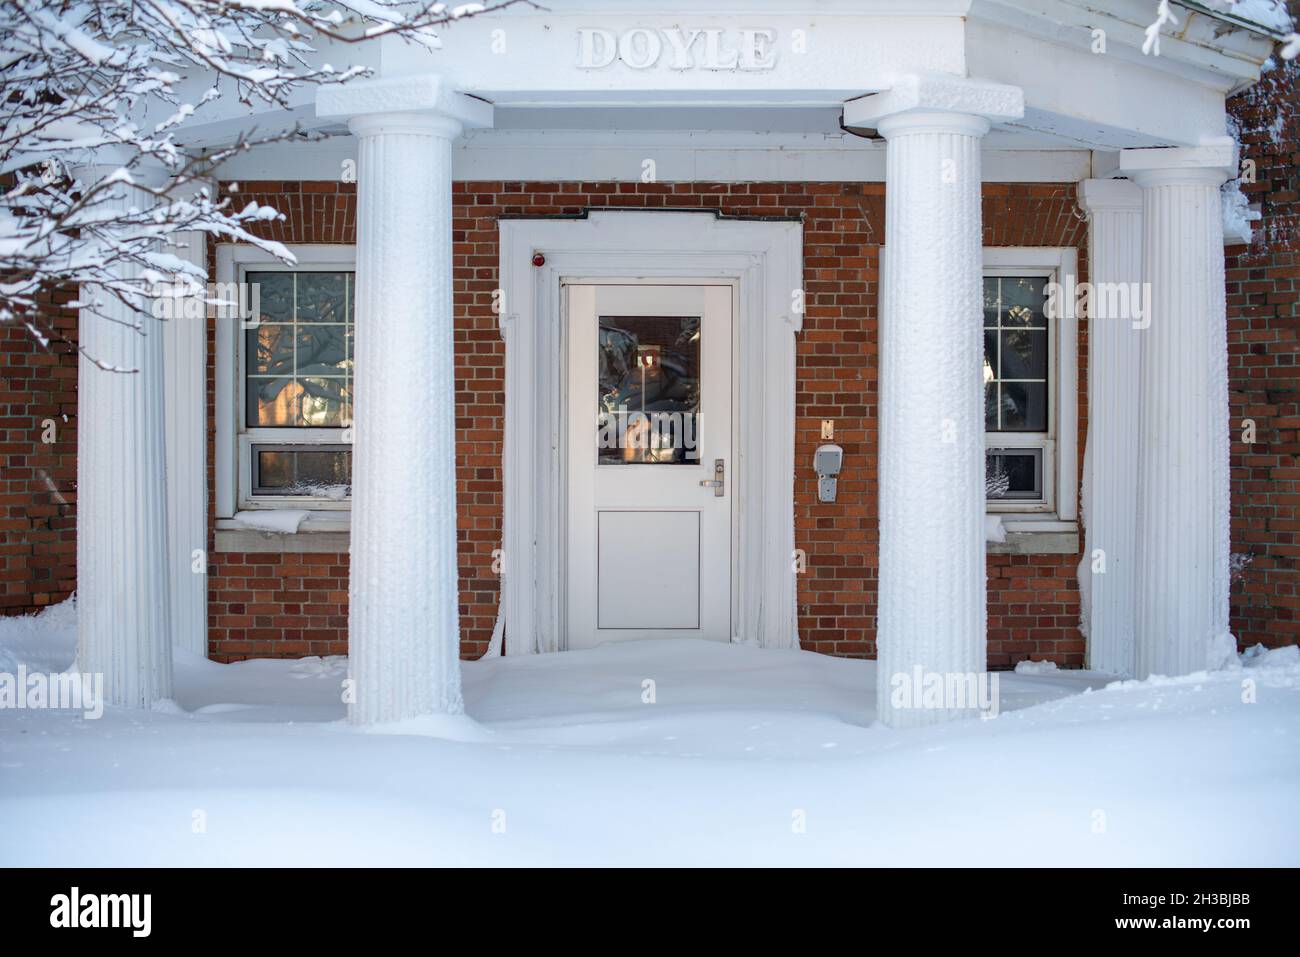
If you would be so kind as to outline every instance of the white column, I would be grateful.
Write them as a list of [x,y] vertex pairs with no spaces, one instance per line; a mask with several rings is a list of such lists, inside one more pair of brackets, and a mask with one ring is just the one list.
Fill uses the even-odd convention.
[[323,90],[318,98],[318,115],[350,115],[350,129],[359,139],[354,398],[349,650],[354,696],[349,715],[354,724],[389,722],[433,714],[457,714],[463,710],[459,666],[458,572],[456,542],[451,160],[452,142],[464,125],[490,107],[447,92],[437,78],[417,77]]
[[[151,315],[147,300],[127,305],[99,286],[83,286],[80,295],[94,307],[81,309],[78,334],[82,352],[78,369],[77,551],[78,670],[104,676],[105,703],[143,709],[171,694],[171,651],[164,450],[164,338],[162,324]],[[122,209],[153,205],[153,196],[133,186],[118,185],[113,201]]]
[[1220,187],[1236,164],[1230,146],[1123,151],[1120,166],[1143,190],[1143,274],[1151,296],[1151,326],[1143,332],[1139,429],[1137,528],[1136,673],[1140,679],[1152,674],[1179,675],[1217,665],[1228,633],[1229,491],[1229,426],[1223,241]]
[[1127,677],[1135,671],[1134,607],[1137,493],[1132,471],[1138,459],[1139,366],[1144,318],[1140,316],[1142,280],[1142,191],[1133,182],[1089,179],[1080,184],[1080,202],[1089,215],[1089,282],[1092,288],[1088,301],[1088,426],[1082,484],[1082,508],[1086,542],[1079,568],[1082,630],[1087,640],[1087,663],[1091,669]]
[[[206,371],[206,305],[200,297],[176,299],[171,316],[163,323],[165,435],[170,591],[174,645],[199,656],[207,655],[207,574]],[[169,252],[206,270],[206,234],[195,230],[177,234]]]
[[954,81],[939,83],[914,79],[891,92],[852,102],[874,101],[874,108],[844,111],[846,125],[874,125],[887,141],[886,194],[886,247],[882,271],[880,334],[879,484],[880,558],[877,637],[878,717],[889,726],[925,725],[972,712],[924,705],[921,682],[935,675],[981,676],[986,670],[986,572],[982,358],[982,253],[980,144],[992,117],[1020,116],[1023,108],[1019,89]]

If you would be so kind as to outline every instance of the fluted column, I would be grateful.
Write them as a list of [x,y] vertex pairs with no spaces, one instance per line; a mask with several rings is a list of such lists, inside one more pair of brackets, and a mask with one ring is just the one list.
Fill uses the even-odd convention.
[[981,137],[990,129],[990,117],[1019,115],[1020,91],[1005,87],[948,82],[936,88],[916,79],[872,111],[856,111],[856,126],[872,122],[887,141],[886,192],[886,249],[883,261],[880,321],[879,478],[880,561],[877,624],[877,693],[879,718],[889,726],[916,726],[972,713],[970,708],[937,707],[923,699],[921,683],[945,675],[978,676],[986,672],[986,622],[984,418],[981,374],[982,320]]
[[452,276],[452,143],[466,125],[490,125],[491,106],[454,92],[436,75],[420,75],[326,87],[317,96],[317,115],[345,117],[358,141],[358,203],[349,622],[350,676],[354,685],[349,719],[357,725],[463,712],[459,666],[459,625],[455,475],[456,451]]
[[1088,301],[1088,430],[1083,470],[1082,509],[1086,543],[1079,569],[1082,629],[1087,640],[1088,668],[1129,677],[1135,670],[1134,593],[1135,589],[1137,492],[1132,469],[1138,458],[1138,432],[1133,423],[1140,407],[1140,351],[1147,317],[1142,315],[1142,190],[1125,180],[1089,180],[1080,184],[1080,202],[1089,215],[1089,282],[1092,288]]
[[[79,341],[77,451],[77,554],[78,670],[104,676],[105,704],[145,709],[171,694],[171,641],[164,448],[164,339],[162,323],[153,317],[147,300],[124,303],[100,286],[82,286],[81,299],[93,305],[81,309],[78,330]],[[149,207],[154,201],[149,192],[119,183],[110,202],[122,209]]]
[[[165,367],[164,394],[166,437],[167,518],[172,631],[173,644],[194,654],[207,657],[207,561],[203,553],[207,550],[206,394],[206,306],[201,296],[174,299],[169,319],[161,324]],[[206,270],[207,241],[204,232],[188,231],[177,235],[167,251]]]
[[350,126],[359,139],[352,501],[349,654],[355,695],[350,718],[356,723],[387,722],[428,714],[461,712],[456,544],[454,391],[451,232],[451,142],[461,129],[455,121],[440,116],[380,114],[353,119]]
[[1151,293],[1151,324],[1142,335],[1137,508],[1136,676],[1187,674],[1216,664],[1228,634],[1229,594],[1229,425],[1225,287],[1220,187],[1233,166],[1217,150],[1127,150],[1120,167],[1143,189],[1143,275]]

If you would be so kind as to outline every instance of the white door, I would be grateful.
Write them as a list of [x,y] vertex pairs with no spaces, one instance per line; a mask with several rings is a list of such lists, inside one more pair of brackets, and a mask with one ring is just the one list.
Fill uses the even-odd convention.
[[569,648],[583,648],[611,640],[675,637],[731,639],[732,446],[732,287],[721,285],[626,284],[567,285],[568,380],[566,441],[568,452],[567,630]]

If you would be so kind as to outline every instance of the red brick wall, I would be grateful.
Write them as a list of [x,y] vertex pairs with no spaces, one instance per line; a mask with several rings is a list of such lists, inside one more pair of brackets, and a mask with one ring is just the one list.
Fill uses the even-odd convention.
[[[1297,365],[1300,289],[1300,69],[1295,61],[1268,72],[1257,86],[1230,100],[1230,112],[1239,125],[1243,159],[1254,161],[1258,180],[1241,188],[1263,213],[1251,245],[1229,248],[1227,260],[1229,363],[1233,433],[1232,457],[1233,549],[1250,560],[1232,588],[1232,627],[1241,645],[1295,643],[1300,635],[1300,577],[1297,573],[1300,524],[1300,369]],[[1251,446],[1242,442],[1245,419],[1255,422],[1255,441]],[[1293,14],[1300,18],[1300,3],[1292,3]]]
[[[25,326],[0,324],[0,614],[24,613],[64,600],[75,590],[76,572],[75,519],[76,453],[77,315],[65,305],[74,298],[69,292],[46,296],[41,325],[49,343],[43,345]],[[54,420],[53,443],[44,442],[46,420]]]
[[[216,320],[208,320],[208,355],[209,595],[209,653],[216,660],[229,661],[243,658],[346,654],[348,567],[347,554],[284,554],[215,552],[213,534],[215,523],[215,388]],[[239,205],[252,201],[275,207],[285,218],[258,226],[261,236],[291,244],[351,244],[355,242],[355,186],[336,182],[263,182],[254,184],[236,184]],[[215,274],[215,249],[209,247],[209,270]]]
[[308,655],[346,655],[347,649],[348,554],[214,553],[209,564],[209,653],[215,660],[230,661],[253,657],[298,657]]
[[[484,651],[496,616],[497,579],[491,568],[493,550],[500,546],[504,351],[491,307],[497,280],[499,216],[573,214],[591,207],[712,209],[729,215],[798,216],[804,220],[807,309],[797,355],[796,461],[809,462],[824,418],[834,418],[845,457],[838,502],[818,505],[810,472],[800,468],[796,481],[796,544],[808,554],[808,570],[799,587],[800,630],[805,648],[843,655],[874,655],[876,568],[876,411],[878,246],[884,241],[884,185],[835,183],[659,184],[474,182],[456,184],[454,210],[459,521],[462,653],[471,658]],[[216,553],[210,565],[211,650],[215,657],[343,653],[346,634],[346,555],[236,555]],[[1077,556],[989,556],[990,663],[1003,666],[1032,655],[1078,666],[1084,661],[1074,572]],[[987,245],[1077,246],[1085,266],[1086,227],[1077,215],[1073,185],[991,185],[985,187],[985,241]],[[289,243],[353,242],[354,188],[330,183],[246,183],[239,196],[277,206],[288,218],[268,228],[267,235]],[[1080,436],[1086,426],[1085,358],[1080,358]]]

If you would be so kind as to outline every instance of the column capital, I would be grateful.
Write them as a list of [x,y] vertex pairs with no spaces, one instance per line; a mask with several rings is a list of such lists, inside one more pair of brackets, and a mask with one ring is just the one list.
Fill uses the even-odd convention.
[[983,135],[992,122],[1021,118],[1024,113],[1023,91],[1019,87],[962,78],[908,74],[900,77],[890,89],[845,102],[843,109],[843,123],[848,128],[876,129],[886,136],[899,129],[921,127]]
[[1088,212],[1103,210],[1121,212],[1139,212],[1142,208],[1142,195],[1140,187],[1131,181],[1112,179],[1086,179],[1079,183],[1079,203]]
[[74,178],[84,181],[95,182],[125,171],[125,175],[117,180],[125,186],[155,189],[168,183],[173,174],[162,163],[149,156],[142,156],[136,151],[124,146],[105,145],[86,150],[76,162],[68,163],[67,170]]
[[316,95],[316,111],[318,118],[348,119],[350,129],[357,135],[371,135],[383,131],[426,132],[453,138],[466,128],[492,127],[493,123],[493,108],[491,104],[456,91],[445,78],[435,74],[421,74],[340,84],[321,88]]
[[1194,147],[1148,148],[1120,150],[1117,174],[1126,176],[1141,186],[1169,183],[1208,184],[1219,185],[1237,174],[1238,146],[1231,138],[1225,137],[1210,143]]

